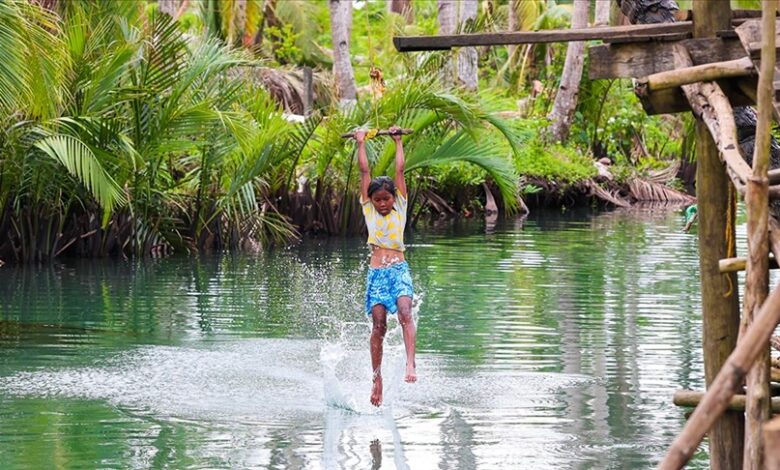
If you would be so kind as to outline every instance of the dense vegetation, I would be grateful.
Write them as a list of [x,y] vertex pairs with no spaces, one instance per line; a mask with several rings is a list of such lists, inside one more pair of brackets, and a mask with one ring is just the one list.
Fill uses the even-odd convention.
[[[291,240],[303,232],[341,234],[359,231],[362,223],[357,210],[357,175],[352,143],[339,135],[360,126],[383,128],[396,124],[416,130],[404,140],[415,222],[428,213],[479,211],[488,189],[508,214],[518,209],[519,196],[560,201],[566,193],[583,195],[596,173],[592,157],[609,157],[618,180],[664,168],[691,153],[681,119],[646,117],[626,81],[583,82],[571,136],[566,143],[545,143],[544,133],[566,45],[484,49],[479,52],[479,91],[467,91],[444,74],[452,52],[398,54],[391,45],[393,34],[428,34],[437,32],[436,1],[414,0],[407,16],[390,12],[384,2],[355,3],[351,50],[358,92],[357,102],[347,107],[338,102],[332,80],[328,7],[327,1],[194,0],[180,3],[174,19],[155,1],[102,2],[95,0],[7,0],[0,3],[0,259],[7,261],[47,260],[64,254],[87,256],[139,256],[176,251],[195,252],[232,248],[255,249],[270,242]],[[571,8],[552,1],[496,2],[481,2],[479,16],[464,29],[506,30],[510,4],[524,9],[520,29],[567,27]],[[290,122],[289,115],[303,113],[302,65],[314,67],[315,99],[311,115],[301,123]],[[370,140],[369,155],[376,175],[391,172],[393,150],[386,140]],[[369,78],[371,68],[381,69],[386,84]]]

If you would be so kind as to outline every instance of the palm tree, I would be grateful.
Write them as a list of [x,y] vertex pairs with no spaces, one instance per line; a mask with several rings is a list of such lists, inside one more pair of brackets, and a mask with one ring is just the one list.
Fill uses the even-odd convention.
[[[0,165],[0,224],[12,239],[0,241],[0,251],[10,251],[19,260],[52,258],[66,249],[93,255],[116,253],[146,255],[160,247],[206,249],[236,246],[244,240],[290,235],[290,228],[270,205],[262,205],[269,185],[265,178],[286,154],[274,149],[292,128],[280,116],[270,98],[237,73],[254,63],[210,40],[188,44],[168,15],[151,15],[139,30],[112,16],[96,19],[88,4],[73,7],[65,19],[66,28],[37,26],[39,11],[29,10],[18,0],[0,6],[5,24],[19,25],[19,33],[40,35],[39,43],[47,48],[34,59],[9,55],[8,66],[0,70],[0,86],[18,92],[15,99],[5,100],[0,143],[3,150]],[[60,65],[50,70],[61,72],[48,81],[48,108],[37,109],[34,83],[48,76],[31,77],[13,61]],[[30,38],[0,36],[4,46]],[[15,110],[27,110],[26,120]]]
[[351,62],[350,49],[352,18],[352,2],[348,0],[329,0],[329,6],[331,26],[331,34],[333,46],[333,71],[335,76],[339,98],[342,103],[353,103],[357,96],[354,74]]
[[[438,0],[439,35],[450,35],[459,30],[468,29],[477,19],[477,0]],[[449,61],[442,70],[444,83],[451,83],[453,79],[453,73],[456,72],[458,81],[468,90],[473,91],[477,90],[477,55],[476,48],[468,47],[457,50],[457,65],[453,66]]]
[[263,20],[263,0],[203,0],[200,4],[202,17],[209,33],[221,39],[230,45],[235,46],[242,45],[246,47],[254,45]]
[[158,5],[159,11],[165,13],[174,18],[175,18],[179,7],[179,0],[158,0]]
[[396,13],[403,16],[407,24],[413,23],[414,18],[414,14],[411,0],[390,0],[388,4],[388,10],[391,12]]
[[[549,116],[551,123],[547,130],[549,139],[553,141],[563,141],[567,139],[576,108],[580,82],[582,74],[583,62],[584,42],[570,42],[568,46],[565,63],[553,108]],[[571,24],[571,28],[582,28],[587,27],[589,0],[574,0],[574,11]]]
[[[478,87],[477,49],[473,47],[466,47],[460,49],[458,53],[457,65],[458,69],[458,78],[461,84],[469,91],[476,91]],[[460,3],[459,20],[462,28],[469,28],[469,24],[476,22],[477,14],[477,0],[464,0]]]
[[[457,5],[456,1],[452,0],[437,0],[438,10],[439,35],[450,35],[456,32],[458,16]],[[445,84],[449,84],[453,82],[454,67],[451,60],[447,60],[441,71],[442,79]]]
[[608,26],[610,22],[610,14],[611,0],[595,0],[594,26],[598,27],[601,26]]
[[[329,233],[354,233],[361,229],[362,219],[357,201],[358,170],[353,158],[353,144],[339,136],[357,127],[374,127],[383,128],[396,124],[414,129],[414,134],[406,138],[404,144],[407,154],[406,173],[419,175],[409,180],[420,184],[409,184],[413,193],[420,194],[429,189],[424,183],[431,169],[448,165],[470,163],[484,170],[499,189],[505,207],[511,212],[517,207],[517,179],[511,159],[506,154],[515,144],[513,135],[506,122],[494,116],[474,99],[467,100],[442,90],[426,70],[418,70],[419,76],[406,76],[391,84],[380,99],[361,99],[352,107],[329,115],[327,121],[313,120],[308,128],[301,128],[305,135],[300,139],[297,175],[305,177],[315,185],[311,201],[299,203],[313,206],[313,210],[300,214],[300,217],[309,217],[308,221],[295,219],[302,230],[319,230]],[[392,173],[393,148],[376,139],[368,141],[367,150],[375,176]],[[486,125],[504,137],[504,146],[486,137]]]

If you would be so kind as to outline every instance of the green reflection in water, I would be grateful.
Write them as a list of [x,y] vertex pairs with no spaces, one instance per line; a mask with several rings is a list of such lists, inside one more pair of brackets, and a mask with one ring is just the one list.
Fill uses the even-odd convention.
[[[491,228],[480,222],[457,223],[412,234],[408,254],[418,295],[420,370],[424,381],[413,389],[401,387],[390,415],[374,415],[360,406],[356,415],[324,405],[333,389],[322,377],[324,343],[336,345],[346,358],[332,364],[344,395],[361,400],[367,391],[367,325],[362,306],[367,251],[360,239],[313,241],[259,255],[168,259],[142,262],[74,261],[47,267],[0,269],[0,458],[4,468],[183,467],[319,468],[324,465],[370,468],[375,461],[415,468],[501,468],[521,461],[524,468],[645,468],[655,464],[682,424],[682,413],[670,404],[674,389],[702,387],[696,237],[681,233],[681,215],[665,210],[602,213],[538,214],[530,220],[510,220]],[[707,465],[702,452],[692,467]]]

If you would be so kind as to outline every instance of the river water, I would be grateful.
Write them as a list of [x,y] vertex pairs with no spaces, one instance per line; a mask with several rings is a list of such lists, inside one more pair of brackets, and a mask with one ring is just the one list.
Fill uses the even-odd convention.
[[[682,233],[682,213],[664,208],[626,211],[545,213],[488,226],[482,221],[448,224],[412,234],[407,252],[417,293],[419,383],[402,382],[404,358],[399,326],[391,320],[385,351],[385,404],[379,410],[369,405],[370,369],[367,338],[370,328],[362,307],[368,253],[361,239],[314,241],[253,256],[181,257],[147,261],[66,261],[51,267],[0,268],[0,467],[4,469],[65,468],[301,468],[528,469],[651,468],[684,424],[683,413],[670,402],[677,388],[702,388],[703,375],[696,235]],[[702,447],[690,469],[706,467],[706,449]]]

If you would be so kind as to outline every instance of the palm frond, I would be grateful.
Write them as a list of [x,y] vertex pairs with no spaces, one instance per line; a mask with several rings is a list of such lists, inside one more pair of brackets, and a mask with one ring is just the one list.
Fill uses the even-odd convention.
[[479,144],[466,133],[462,131],[451,136],[439,146],[427,145],[416,146],[406,159],[406,169],[408,173],[418,169],[456,162],[469,162],[485,170],[493,179],[498,187],[507,209],[511,211],[517,206],[517,176],[510,160],[501,154],[499,149],[489,144]]
[[26,26],[16,1],[10,2],[0,2],[0,106],[7,110],[15,109],[23,98],[29,96],[31,92],[26,79],[25,64],[25,46],[24,41],[25,35],[24,30]]
[[89,190],[92,195],[105,211],[109,213],[117,206],[124,204],[126,200],[121,189],[111,176],[105,170],[93,152],[85,143],[74,137],[62,134],[45,137],[34,145],[45,154],[59,162],[67,169],[70,174]]

